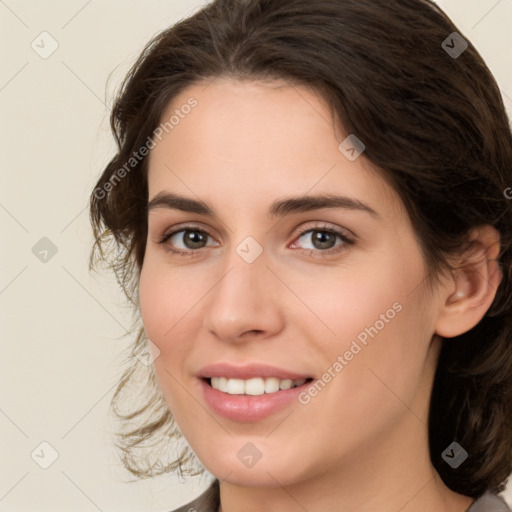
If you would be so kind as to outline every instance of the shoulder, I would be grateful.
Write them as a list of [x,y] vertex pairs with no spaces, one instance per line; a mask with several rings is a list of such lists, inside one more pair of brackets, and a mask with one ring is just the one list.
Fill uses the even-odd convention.
[[171,512],[217,512],[220,502],[219,481],[215,480],[205,492],[191,502]]
[[[206,491],[203,492],[200,496],[189,503],[171,512],[217,512],[220,502],[219,481],[215,480]],[[486,493],[474,502],[466,512],[512,512],[511,510],[502,498],[496,495],[490,493]]]
[[468,512],[511,512],[511,510],[502,498],[496,495],[490,493],[486,493],[481,497],[475,501],[467,511]]

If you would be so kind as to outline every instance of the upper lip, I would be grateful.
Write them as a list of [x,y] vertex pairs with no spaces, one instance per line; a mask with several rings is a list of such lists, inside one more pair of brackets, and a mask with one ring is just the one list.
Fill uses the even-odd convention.
[[310,375],[295,372],[282,368],[261,364],[254,363],[241,366],[237,366],[227,363],[215,363],[203,367],[198,373],[199,378],[223,377],[235,379],[241,379],[245,380],[258,377],[265,378],[275,377],[281,380],[289,379],[293,380],[297,380],[310,378]]

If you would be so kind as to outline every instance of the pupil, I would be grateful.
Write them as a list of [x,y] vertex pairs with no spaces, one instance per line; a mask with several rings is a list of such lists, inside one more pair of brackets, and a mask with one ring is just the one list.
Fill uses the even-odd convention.
[[333,234],[328,232],[322,231],[314,231],[313,242],[316,248],[323,249],[328,249],[333,247],[335,243],[335,238]]
[[201,245],[204,241],[204,236],[202,233],[190,231],[186,233],[185,240],[185,245],[189,248],[199,248],[203,246]]

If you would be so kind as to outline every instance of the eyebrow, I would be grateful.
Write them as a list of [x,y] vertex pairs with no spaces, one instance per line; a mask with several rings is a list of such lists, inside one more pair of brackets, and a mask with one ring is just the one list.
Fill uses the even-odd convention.
[[[276,217],[283,217],[292,213],[299,213],[328,208],[338,208],[365,212],[378,219],[380,216],[374,209],[357,199],[345,196],[325,194],[327,195],[305,196],[293,197],[276,201],[269,207],[269,215],[271,218]],[[152,198],[147,207],[148,212],[160,208],[174,209],[186,212],[199,214],[214,217],[215,215],[213,211],[207,204],[202,201],[166,192],[161,192]]]

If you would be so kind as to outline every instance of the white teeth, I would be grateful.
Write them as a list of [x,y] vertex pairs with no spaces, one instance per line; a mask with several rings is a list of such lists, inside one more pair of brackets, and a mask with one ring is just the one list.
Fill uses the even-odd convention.
[[228,380],[224,377],[212,377],[211,380],[212,387],[219,390],[223,392],[227,392],[227,382]]
[[264,394],[265,388],[265,381],[261,378],[253,378],[245,381],[245,394],[252,395],[260,395]]
[[219,379],[218,377],[218,388],[220,391],[227,392],[227,387],[228,379],[224,377],[220,377]]
[[265,379],[265,390],[264,388],[265,393],[271,393],[279,391],[280,387],[280,382],[278,378],[269,378]]
[[223,377],[211,377],[211,386],[215,389],[229,394],[238,395],[243,395],[243,394],[255,396],[263,395],[265,393],[273,393],[282,390],[287,390],[304,384],[306,379],[293,380],[289,379],[285,379],[281,380],[275,377],[267,378],[252,378],[247,380],[239,379],[230,379]]
[[290,389],[293,385],[293,381],[290,379],[285,379],[280,382],[280,388],[281,390],[285,390]]
[[245,390],[245,384],[244,380],[240,379],[228,379],[227,384],[227,393],[230,394],[244,394]]

